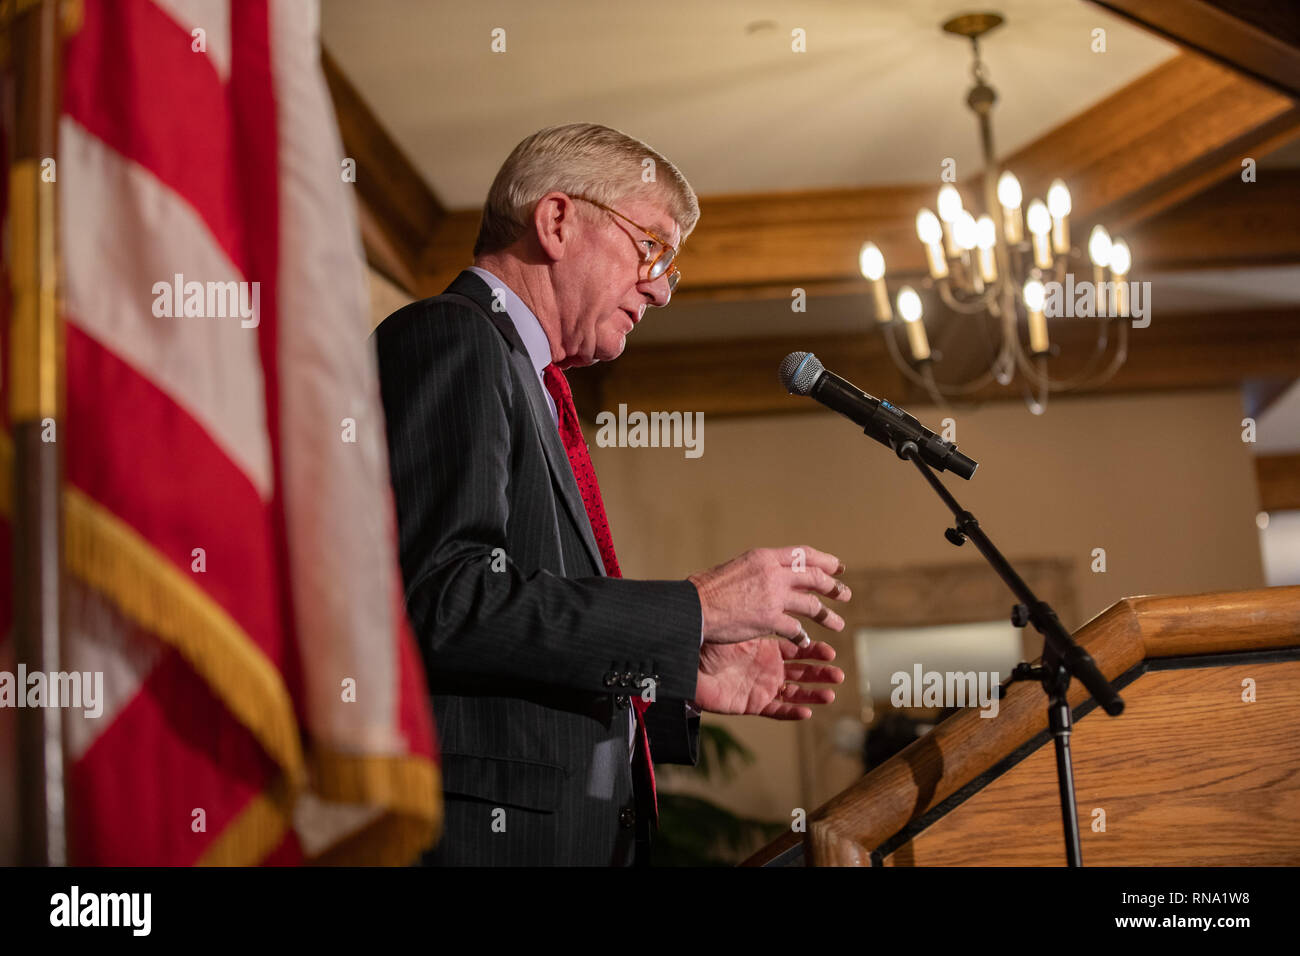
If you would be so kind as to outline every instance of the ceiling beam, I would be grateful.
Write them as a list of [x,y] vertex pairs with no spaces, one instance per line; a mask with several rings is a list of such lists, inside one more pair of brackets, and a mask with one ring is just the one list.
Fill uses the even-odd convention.
[[[832,370],[875,395],[914,405],[931,403],[922,390],[905,381],[891,361],[880,333],[820,335],[727,341],[633,345],[615,362],[570,371],[579,410],[590,420],[601,409],[616,409],[619,403],[645,411],[697,411],[716,416],[802,412],[821,408],[816,403],[787,395],[777,382],[778,363],[791,350],[813,350]],[[1300,309],[1166,315],[1155,310],[1149,328],[1130,330],[1128,361],[1109,382],[1088,394],[1230,387],[1251,379],[1300,378]],[[1064,357],[1053,361],[1052,373],[1068,378],[1089,353],[1096,336],[1095,322],[1062,318],[1051,322],[1051,336]],[[1019,380],[1010,387],[991,386],[973,397],[977,401],[1021,400]],[[935,376],[946,380],[941,363]],[[969,322],[969,316],[952,320]]]
[[1004,160],[1020,179],[1026,195],[1044,195],[1052,178],[1061,177],[1070,185],[1074,209],[1070,218],[1085,223],[1103,220],[1114,230],[1125,230],[1180,203],[1240,170],[1243,157],[1258,158],[1300,135],[1300,110],[1290,99],[1199,56],[1183,52]]
[[1300,208],[1300,169],[1258,169],[1256,182],[1244,182],[1236,174],[1180,205],[1146,221],[1127,236],[1136,262],[1147,272],[1296,264],[1300,262],[1300,229],[1296,224],[1296,210]]
[[322,67],[334,105],[346,157],[354,160],[363,242],[370,265],[413,296],[420,293],[424,250],[447,212],[355,88],[328,51],[321,48]]
[[[1073,193],[1075,244],[1081,244],[1090,223],[1101,218],[1128,231],[1238,172],[1243,156],[1260,157],[1300,133],[1300,112],[1290,100],[1201,57],[1182,53],[1007,158],[1004,164],[1015,171],[1029,195],[1044,195],[1051,178],[1062,176]],[[811,295],[862,292],[857,257],[862,242],[870,238],[883,248],[892,277],[914,277],[925,272],[924,253],[913,232],[917,208],[933,203],[938,183],[849,189],[701,197],[701,222],[682,250],[680,301],[789,298],[796,286]],[[441,291],[469,259],[480,216],[476,209],[452,213],[442,220],[424,255],[425,293]],[[1136,255],[1139,269],[1150,266]]]
[[1300,453],[1258,455],[1255,460],[1260,497],[1261,511],[1292,510],[1300,509]]
[[[677,301],[722,301],[787,298],[797,286],[813,295],[866,295],[867,286],[857,271],[856,251],[867,234],[889,252],[891,277],[920,279],[925,269],[922,250],[913,233],[915,209],[934,200],[929,186],[902,186],[833,192],[702,198],[703,223],[681,255],[686,280]],[[1262,169],[1253,183],[1233,175],[1195,197],[1144,221],[1127,234],[1140,273],[1300,263],[1300,230],[1295,227],[1295,210],[1300,208],[1300,169]],[[467,263],[481,215],[476,211],[450,213],[442,222],[429,249],[430,262]],[[417,295],[436,295],[454,278],[460,267],[421,273]],[[699,272],[713,271],[713,286],[703,286]],[[773,275],[788,270],[785,281],[776,281]]]
[[1177,4],[1164,0],[1091,0],[1096,4],[1158,35],[1202,54],[1294,98],[1300,98],[1300,16],[1294,3],[1289,0],[1254,2],[1247,0],[1181,0]]

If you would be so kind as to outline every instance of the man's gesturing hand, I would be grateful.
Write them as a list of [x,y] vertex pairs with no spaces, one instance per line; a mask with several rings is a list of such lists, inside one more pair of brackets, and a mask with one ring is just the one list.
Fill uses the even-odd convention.
[[802,615],[831,630],[840,631],[845,625],[843,619],[823,604],[817,594],[846,602],[851,596],[850,589],[832,576],[843,572],[844,567],[837,557],[808,547],[798,546],[777,549],[767,548],[753,549],[709,570],[689,575],[700,595],[705,643],[734,643],[774,634],[800,644],[809,641],[803,626],[793,615]]
[[835,657],[834,648],[823,642],[814,642],[802,650],[787,641],[764,638],[730,644],[705,644],[701,650],[696,692],[694,704],[698,709],[723,714],[750,714],[785,720],[800,720],[810,718],[813,710],[802,704],[827,704],[834,700],[834,691],[829,688],[806,688],[794,683],[837,684],[845,680],[841,668],[816,662],[829,661]]

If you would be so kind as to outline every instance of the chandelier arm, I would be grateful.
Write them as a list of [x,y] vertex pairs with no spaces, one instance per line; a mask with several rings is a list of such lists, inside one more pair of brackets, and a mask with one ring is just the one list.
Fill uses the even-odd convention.
[[1049,374],[1047,381],[1052,391],[1066,391],[1082,387],[1088,387],[1093,376],[1097,374],[1097,366],[1105,355],[1109,344],[1109,319],[1100,324],[1098,336],[1094,349],[1081,370],[1072,377],[1065,379],[1052,379]]
[[951,310],[964,314],[977,314],[988,310],[988,305],[999,293],[999,288],[994,285],[987,286],[984,292],[977,295],[974,299],[963,301],[955,295],[947,279],[938,281],[936,285],[941,299]]
[[891,358],[897,368],[911,382],[923,388],[926,384],[924,378],[918,374],[909,361],[903,356],[895,339],[894,327],[898,324],[893,322],[882,331]]
[[1050,377],[1047,371],[1047,356],[1041,354],[1034,357],[1033,364],[1037,366],[1036,370],[1043,384],[1029,408],[1032,414],[1041,415],[1046,411],[1051,391],[1050,384]]
[[927,390],[937,406],[945,410],[968,411],[975,410],[981,407],[984,403],[977,401],[952,401],[950,396],[943,394],[942,388],[933,376],[933,364],[926,363],[923,368],[922,373],[925,377]]
[[1089,388],[1099,387],[1110,380],[1126,362],[1128,347],[1128,322],[1121,317],[1120,322],[1116,351],[1106,369],[1095,379],[1088,383]]
[[922,376],[925,388],[937,406],[942,409],[947,410],[949,406],[945,396],[940,392],[938,384],[935,379],[933,373],[933,367],[931,363],[926,363],[923,367],[922,372]]
[[1026,363],[1020,367],[1024,374],[1037,385],[1046,384],[1050,391],[1061,392],[1077,389],[1088,390],[1096,388],[1113,378],[1127,360],[1127,325],[1120,324],[1116,348],[1106,368],[1099,373],[1094,373],[1092,368],[1104,353],[1108,342],[1108,326],[1112,319],[1103,326],[1098,338],[1098,348],[1085,366],[1085,370],[1069,379],[1061,380],[1052,380],[1049,374],[1046,379],[1041,378],[1045,371],[1045,364],[1042,372]]
[[[938,393],[945,398],[969,394],[983,388],[993,381],[995,372],[991,369],[979,376],[964,383],[955,384],[939,383],[931,378]],[[915,370],[909,361],[903,356],[894,336],[889,329],[884,329],[884,335],[891,358],[898,369],[909,381],[923,388],[928,388],[925,378]]]
[[[1098,375],[1097,367],[1106,353],[1109,343],[1109,328],[1111,320],[1107,320],[1101,324],[1096,347],[1081,371],[1073,377],[1053,386],[1053,390],[1062,391],[1080,387],[1087,388],[1092,386],[1094,377]],[[1104,369],[1101,374],[1107,374]]]
[[1040,384],[1039,371],[1033,367],[1032,356],[1025,349],[1017,334],[1014,340],[1014,350],[1016,366],[1030,383],[1036,385]]
[[983,340],[988,348],[995,351],[993,357],[988,364],[988,374],[992,380],[997,380],[999,371],[1007,365],[1008,355],[1008,345],[1006,338],[1007,323],[1001,310],[996,307],[996,299],[991,305],[989,314],[993,316],[997,323],[997,327],[1001,334],[996,347],[990,339],[987,327],[982,322],[979,326]]
[[[1022,398],[1027,409],[1036,415],[1044,414],[1051,388],[1042,388],[1042,377],[1046,375],[1046,355],[1038,355],[1028,357],[1018,352],[1018,364],[1023,374],[1019,382]],[[1038,395],[1033,391],[1038,388]],[[1036,370],[1035,365],[1039,366]]]
[[[891,358],[898,369],[909,381],[923,388],[928,387],[925,379],[902,354],[893,334],[886,328],[884,335]],[[951,385],[935,382],[934,386],[942,396],[960,395],[975,391],[987,385],[992,379],[991,373],[987,373],[969,382]]]

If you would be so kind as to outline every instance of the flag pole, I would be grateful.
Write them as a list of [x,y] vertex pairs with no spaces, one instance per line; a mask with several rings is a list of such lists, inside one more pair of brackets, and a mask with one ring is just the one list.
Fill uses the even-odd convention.
[[[63,337],[57,302],[55,193],[61,44],[57,0],[19,0],[5,4],[11,17],[7,32],[15,98],[9,162],[11,276],[13,305],[10,323],[9,410],[13,439],[13,590],[16,661],[45,674],[61,670],[62,462],[60,431],[63,414]],[[56,706],[18,708],[19,862],[26,865],[65,865],[67,858],[62,710]]]

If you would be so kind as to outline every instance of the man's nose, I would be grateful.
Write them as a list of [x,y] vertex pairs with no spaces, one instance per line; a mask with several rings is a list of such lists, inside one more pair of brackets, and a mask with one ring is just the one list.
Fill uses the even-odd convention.
[[639,284],[639,289],[646,298],[648,307],[665,307],[670,300],[672,294],[669,284],[668,276],[666,274],[653,279],[642,280]]

